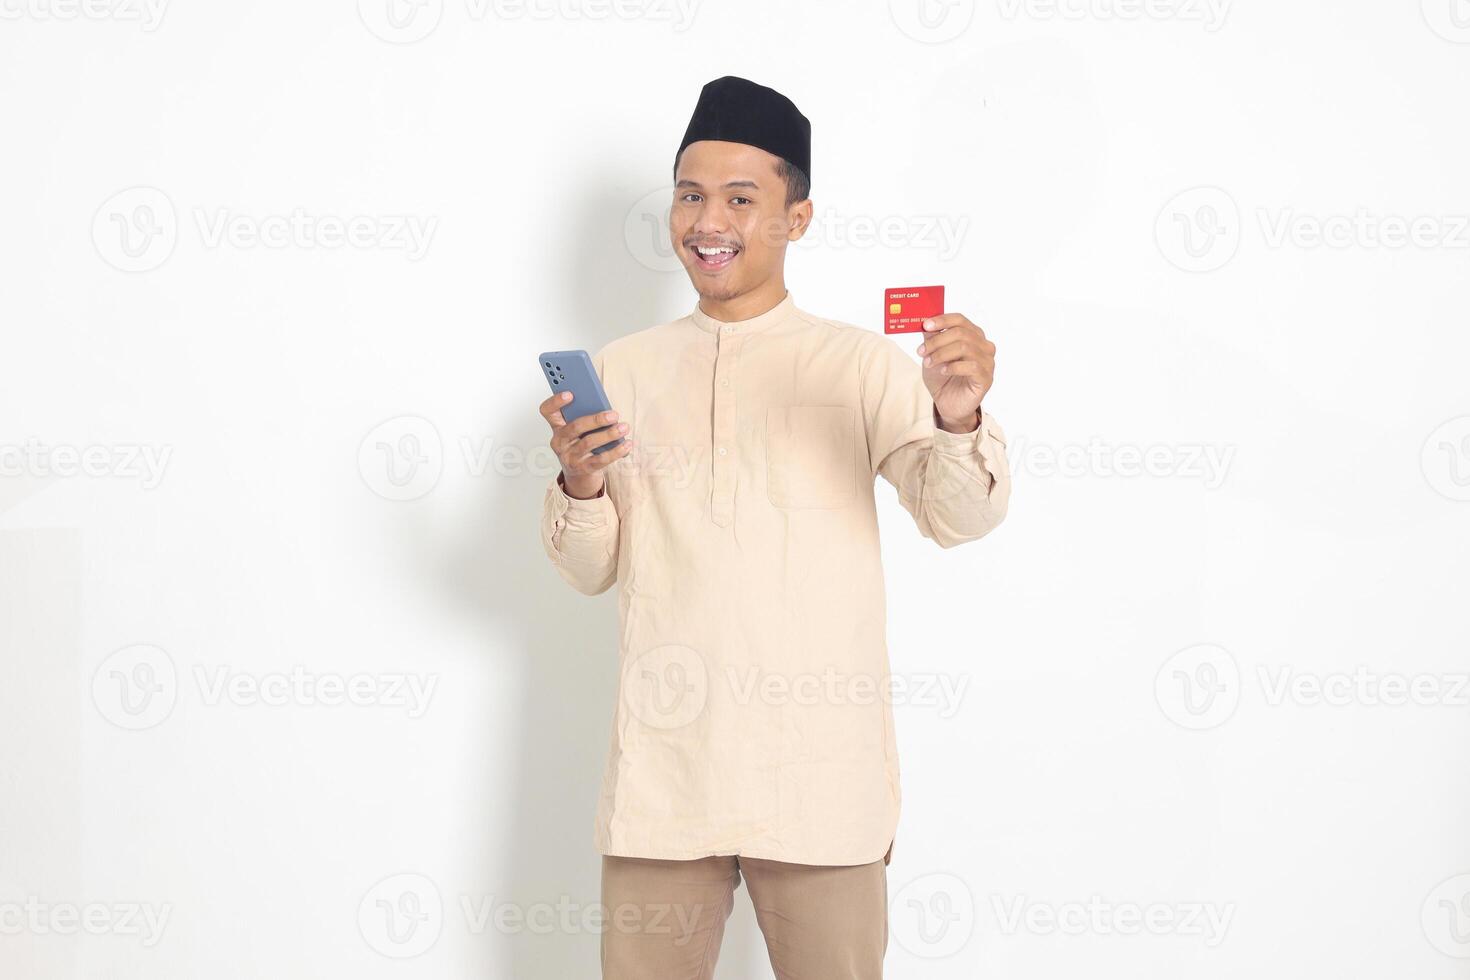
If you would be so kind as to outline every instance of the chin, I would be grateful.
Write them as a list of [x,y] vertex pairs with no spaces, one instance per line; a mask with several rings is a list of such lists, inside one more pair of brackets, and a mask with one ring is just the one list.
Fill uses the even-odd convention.
[[702,284],[696,280],[694,283],[696,290],[702,298],[723,302],[733,299],[743,294],[746,290],[742,289],[730,284]]
[[714,279],[695,270],[686,268],[691,284],[701,298],[722,302],[738,297],[749,290],[742,285],[727,279]]

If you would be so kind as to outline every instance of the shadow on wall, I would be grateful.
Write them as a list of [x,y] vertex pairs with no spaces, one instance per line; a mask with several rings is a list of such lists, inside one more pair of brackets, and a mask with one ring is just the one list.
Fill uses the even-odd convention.
[[[492,744],[469,757],[516,758],[510,782],[466,797],[489,800],[481,852],[466,855],[465,878],[485,882],[496,904],[572,906],[573,915],[555,914],[556,929],[538,934],[524,928],[510,936],[490,935],[485,942],[496,947],[494,975],[524,980],[561,980],[599,976],[599,936],[594,932],[560,927],[563,918],[580,924],[582,911],[600,901],[600,859],[592,843],[595,810],[609,744],[618,673],[616,586],[597,598],[584,597],[562,581],[545,556],[538,536],[542,499],[550,478],[538,471],[515,476],[496,475],[492,467],[470,513],[456,523],[461,533],[445,547],[444,587],[493,631],[492,670],[520,688],[509,700],[521,709],[514,747]],[[695,303],[683,272],[653,272],[635,259],[624,239],[625,219],[638,194],[590,188],[578,209],[579,224],[549,238],[570,243],[574,251],[546,257],[566,267],[565,289],[548,304],[548,319],[534,330],[521,332],[513,355],[525,362],[524,410],[488,426],[495,445],[529,449],[546,445],[551,432],[536,410],[549,393],[533,362],[540,350],[583,348],[593,353],[615,338],[670,319]],[[757,932],[747,903],[743,917],[738,909],[728,925],[720,977],[771,976],[761,948],[746,940]],[[497,740],[500,720],[487,719],[484,738]],[[465,772],[466,781],[490,780],[491,773]]]

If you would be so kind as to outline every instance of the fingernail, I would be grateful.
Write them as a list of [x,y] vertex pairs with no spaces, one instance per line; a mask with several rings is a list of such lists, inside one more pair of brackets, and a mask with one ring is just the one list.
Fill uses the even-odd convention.
[[604,420],[610,422],[616,420],[618,414],[614,411],[610,411],[605,414]]
[[922,356],[925,352],[925,348],[923,344],[922,344],[917,348],[917,353]]
[[922,327],[926,330],[932,330],[935,324],[933,320],[925,320]]
[[924,357],[923,363],[925,366],[929,366],[932,359],[928,357]]
[[619,432],[624,432],[628,431],[629,426],[625,423],[621,423],[618,427]]
[[563,392],[560,397],[564,401],[569,401],[573,397],[571,392]]

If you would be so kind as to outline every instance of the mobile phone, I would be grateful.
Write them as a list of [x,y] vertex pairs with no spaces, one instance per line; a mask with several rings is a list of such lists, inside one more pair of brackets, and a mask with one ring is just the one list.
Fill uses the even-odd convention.
[[[564,420],[569,423],[585,415],[611,410],[605,391],[586,350],[542,352],[538,359],[542,372],[546,377],[554,395],[569,390],[573,396],[572,401],[560,409]],[[619,446],[624,441],[621,437],[592,450],[595,455]],[[612,427],[607,425],[589,431],[600,432]]]

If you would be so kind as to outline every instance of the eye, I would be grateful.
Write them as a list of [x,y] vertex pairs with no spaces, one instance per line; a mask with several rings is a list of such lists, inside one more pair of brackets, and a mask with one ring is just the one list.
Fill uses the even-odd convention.
[[732,198],[732,204],[742,205],[752,203],[749,198],[736,196],[738,197]]
[[680,200],[686,203],[696,203],[699,199],[699,195],[693,192],[688,192],[681,197]]

